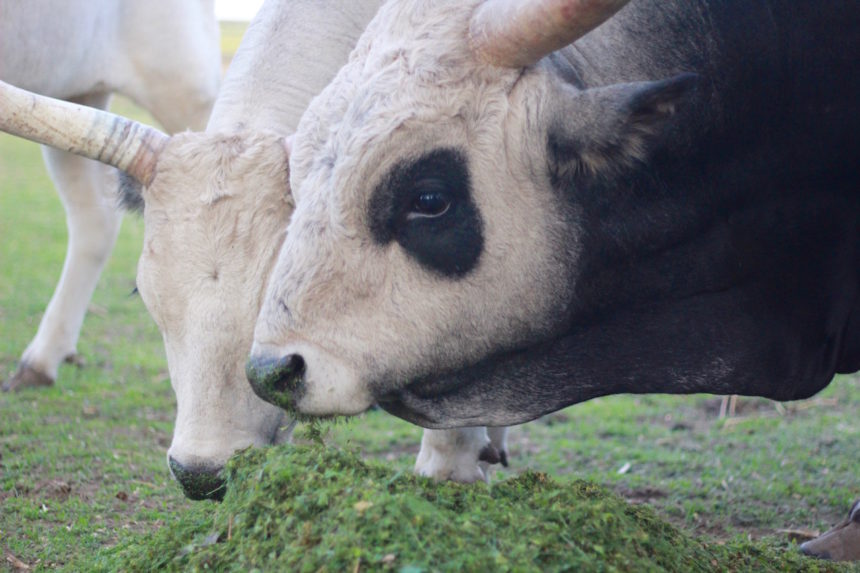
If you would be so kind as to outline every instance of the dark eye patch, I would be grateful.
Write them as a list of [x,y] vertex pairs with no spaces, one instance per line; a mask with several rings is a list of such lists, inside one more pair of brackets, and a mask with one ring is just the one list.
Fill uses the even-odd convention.
[[370,229],[374,239],[382,246],[394,240],[413,258],[425,268],[448,277],[458,278],[464,276],[476,266],[483,248],[483,227],[479,212],[472,198],[468,164],[464,155],[455,149],[439,149],[424,155],[417,159],[396,165],[374,190],[369,206]]

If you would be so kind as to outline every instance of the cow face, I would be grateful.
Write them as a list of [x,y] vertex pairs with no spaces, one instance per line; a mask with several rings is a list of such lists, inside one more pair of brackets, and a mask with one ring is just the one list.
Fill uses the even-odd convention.
[[[307,110],[293,142],[291,183],[297,206],[258,320],[248,376],[258,395],[290,410],[313,415],[355,414],[377,401],[397,414],[429,427],[517,423],[544,412],[544,403],[527,412],[505,399],[524,380],[510,374],[522,356],[552,340],[569,319],[581,237],[576,203],[557,183],[571,173],[599,174],[622,168],[644,155],[648,136],[670,111],[685,81],[633,84],[582,92],[564,84],[542,65],[512,69],[483,64],[473,55],[468,42],[469,19],[476,3],[404,3],[388,3],[371,23],[348,64]],[[427,398],[425,411],[408,413],[401,396],[410,390]],[[441,397],[461,399],[455,411],[433,412]],[[491,385],[473,393],[475,381]]]
[[210,497],[221,485],[217,473],[231,454],[241,448],[275,442],[282,422],[282,412],[254,396],[244,377],[244,361],[252,340],[253,318],[259,310],[267,275],[282,241],[292,205],[287,184],[286,154],[282,139],[274,135],[232,136],[186,133],[173,136],[159,157],[155,179],[144,192],[145,239],[138,269],[137,286],[143,300],[158,325],[164,339],[171,382],[177,398],[178,408],[173,440],[168,453],[169,465],[190,498]]
[[804,554],[834,561],[860,561],[860,500],[854,502],[847,517],[844,521],[818,537],[802,544],[800,548]]

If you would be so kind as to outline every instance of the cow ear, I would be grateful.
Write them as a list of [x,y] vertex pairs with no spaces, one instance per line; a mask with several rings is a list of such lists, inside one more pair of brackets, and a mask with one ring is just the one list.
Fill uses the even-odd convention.
[[554,180],[568,180],[572,177],[611,176],[647,158],[665,130],[667,122],[695,85],[698,77],[694,74],[682,74],[662,81],[625,83],[577,91],[565,86],[562,102],[554,112],[548,132],[548,147],[550,166]]
[[134,177],[123,171],[119,170],[119,200],[121,207],[127,210],[142,213],[144,208],[143,185]]

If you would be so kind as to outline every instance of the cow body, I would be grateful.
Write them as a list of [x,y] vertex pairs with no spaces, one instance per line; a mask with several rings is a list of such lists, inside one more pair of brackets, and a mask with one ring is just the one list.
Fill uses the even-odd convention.
[[[105,110],[113,93],[123,93],[152,113],[170,132],[204,127],[219,85],[221,63],[219,37],[212,0],[146,2],[102,0],[78,2],[14,1],[5,2],[0,10],[0,79],[31,91]],[[69,236],[69,245],[62,276],[33,341],[27,346],[15,375],[4,383],[3,390],[54,383],[60,362],[75,354],[77,341],[86,310],[100,274],[112,250],[122,220],[116,197],[117,178],[115,169],[48,147],[42,149],[48,170],[66,209]]]
[[854,55],[860,43],[860,10],[849,2],[663,2],[635,0],[602,26],[573,45],[522,69],[486,65],[471,53],[468,19],[479,3],[390,2],[370,25],[347,66],[310,107],[297,132],[291,162],[296,211],[258,323],[253,361],[276,385],[257,384],[260,394],[287,408],[318,415],[359,412],[376,401],[393,414],[427,427],[515,424],[590,398],[619,392],[736,393],[786,400],[811,396],[837,373],[860,369],[860,147],[855,136],[860,128],[860,65]]

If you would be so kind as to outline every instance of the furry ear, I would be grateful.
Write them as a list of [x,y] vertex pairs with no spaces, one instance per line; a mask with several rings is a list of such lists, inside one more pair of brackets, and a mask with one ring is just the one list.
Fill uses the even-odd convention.
[[119,178],[119,202],[121,207],[127,210],[139,213],[143,212],[145,202],[142,194],[143,186],[139,181],[124,171],[118,170]]
[[563,101],[556,108],[549,127],[547,145],[551,172],[554,182],[582,176],[609,176],[647,158],[671,116],[697,82],[698,75],[686,73],[661,81],[625,83],[578,91],[566,86],[561,96]]

